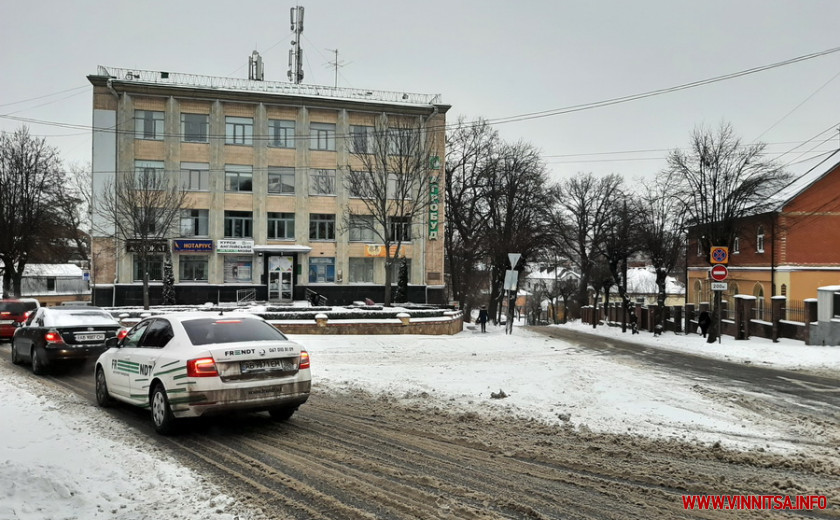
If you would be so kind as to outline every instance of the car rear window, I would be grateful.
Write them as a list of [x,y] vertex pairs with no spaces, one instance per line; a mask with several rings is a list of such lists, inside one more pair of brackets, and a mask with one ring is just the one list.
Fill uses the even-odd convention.
[[217,343],[226,343],[256,341],[274,341],[287,339],[278,329],[264,321],[255,319],[219,318],[200,318],[183,321],[183,325],[193,345],[201,345]]
[[0,312],[8,312],[12,314],[24,314],[28,311],[37,309],[38,305],[34,302],[20,302],[16,301],[14,302],[0,302]]
[[76,311],[63,312],[53,311],[45,315],[44,322],[45,326],[63,327],[82,326],[118,326],[119,324],[111,315],[100,311],[84,311],[80,310]]

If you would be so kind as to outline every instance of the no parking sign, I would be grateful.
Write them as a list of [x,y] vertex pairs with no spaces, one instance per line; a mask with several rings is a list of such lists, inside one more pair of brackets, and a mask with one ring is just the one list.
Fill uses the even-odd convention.
[[722,246],[713,246],[711,249],[710,259],[711,263],[716,264],[727,264],[729,257],[728,247]]

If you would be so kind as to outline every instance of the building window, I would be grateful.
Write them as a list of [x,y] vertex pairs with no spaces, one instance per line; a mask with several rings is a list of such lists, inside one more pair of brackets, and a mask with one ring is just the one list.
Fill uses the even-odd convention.
[[268,212],[268,222],[267,239],[294,239],[295,215],[294,213],[290,213]]
[[180,219],[180,231],[182,237],[186,237],[209,236],[208,228],[209,216],[209,210],[205,209],[182,209]]
[[374,258],[349,258],[349,282],[354,283],[373,283]]
[[56,278],[54,277],[50,277],[46,278],[46,283],[47,291],[52,292],[56,291]]
[[206,163],[193,163],[181,162],[181,188],[186,191],[209,191],[209,165]]
[[135,139],[158,140],[162,140],[164,133],[164,113],[159,111],[135,110]]
[[331,283],[335,281],[335,257],[318,257],[316,258],[310,258],[309,265],[309,283]]
[[389,220],[391,239],[392,242],[407,242],[411,241],[411,223],[409,217],[391,217]]
[[[151,281],[163,281],[163,257],[159,255],[149,255],[146,264],[150,282]],[[133,269],[134,281],[143,281],[143,273],[140,260],[139,255],[133,255]]]
[[416,152],[416,143],[418,136],[417,131],[410,129],[398,129],[392,128],[388,130],[389,155],[410,156]]
[[224,272],[224,283],[250,283],[252,280],[252,265],[253,259],[249,256],[235,256],[225,255],[223,268]]
[[335,214],[310,214],[309,237],[312,240],[335,240]]
[[740,253],[740,242],[739,237],[736,236],[733,241],[733,254],[737,254]]
[[181,113],[181,128],[182,140],[186,142],[208,143],[208,134],[209,116],[206,114],[197,114]]
[[365,126],[351,125],[351,153],[366,154],[372,153],[374,142],[374,127],[370,126]]
[[392,279],[392,284],[398,284],[399,282],[400,270],[403,259],[406,262],[409,281],[411,280],[411,259],[395,258],[392,263],[391,267]]
[[371,199],[374,198],[375,179],[372,176],[372,172],[360,171],[353,171],[350,178],[354,181],[350,183],[350,197]]
[[349,240],[353,241],[370,242],[374,241],[374,234],[373,230],[374,220],[372,215],[351,215],[349,222]]
[[253,175],[251,166],[225,165],[225,191],[230,192],[252,192]]
[[782,284],[781,287],[781,296],[787,296],[787,286],[786,284]]
[[312,150],[335,151],[335,141],[336,125],[333,123],[310,123],[310,136],[311,140],[310,147]]
[[757,231],[756,242],[756,248],[758,253],[764,253],[764,248],[765,236],[763,226],[759,226]]
[[227,238],[248,238],[252,237],[253,221],[252,212],[244,211],[225,211],[224,222],[224,236]]
[[291,167],[268,167],[268,193],[273,194],[295,194],[295,169]]
[[269,146],[283,148],[295,148],[295,122],[291,120],[269,120]]
[[226,144],[252,146],[253,142],[253,118],[247,117],[231,117],[229,116],[225,118],[226,130]]
[[208,281],[208,270],[209,257],[201,255],[179,255],[179,279],[181,282],[186,281],[197,281],[204,282]]
[[407,175],[404,174],[388,173],[387,188],[387,198],[395,200],[408,200],[412,198],[411,193],[412,185]]
[[328,169],[312,169],[310,172],[310,195],[335,195],[336,175],[336,171]]
[[164,163],[161,161],[135,161],[135,174],[136,188],[143,190],[156,190],[164,181]]

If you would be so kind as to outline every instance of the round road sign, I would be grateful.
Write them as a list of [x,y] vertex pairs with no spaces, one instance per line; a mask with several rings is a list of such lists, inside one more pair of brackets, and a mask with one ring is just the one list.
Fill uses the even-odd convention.
[[728,275],[728,270],[726,266],[718,264],[711,268],[711,276],[713,280],[718,281],[722,281],[726,279]]

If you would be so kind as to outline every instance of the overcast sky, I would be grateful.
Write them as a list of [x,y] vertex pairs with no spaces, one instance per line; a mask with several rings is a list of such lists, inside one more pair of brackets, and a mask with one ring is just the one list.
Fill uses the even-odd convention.
[[[452,105],[448,117],[499,119],[565,108],[663,89],[768,65],[839,47],[836,24],[840,16],[840,3],[835,0],[678,1],[674,0],[549,1],[429,0],[423,1],[300,1],[306,10],[302,43],[305,57],[304,84],[334,84],[333,49],[339,50],[338,85],[344,87],[442,94],[444,103]],[[0,130],[14,130],[26,120],[33,134],[46,137],[68,163],[90,161],[91,86],[86,78],[98,65],[246,78],[248,57],[255,48],[263,55],[266,80],[286,81],[290,43],[289,1],[146,0],[141,2],[34,0],[32,2],[0,1]],[[668,149],[687,146],[693,128],[730,122],[745,141],[765,141],[772,155],[796,171],[800,160],[839,147],[840,51],[824,56],[736,78],[616,105],[494,125],[506,141],[526,140],[540,149],[554,178],[561,179],[579,172],[620,173],[631,179],[663,169]]]

